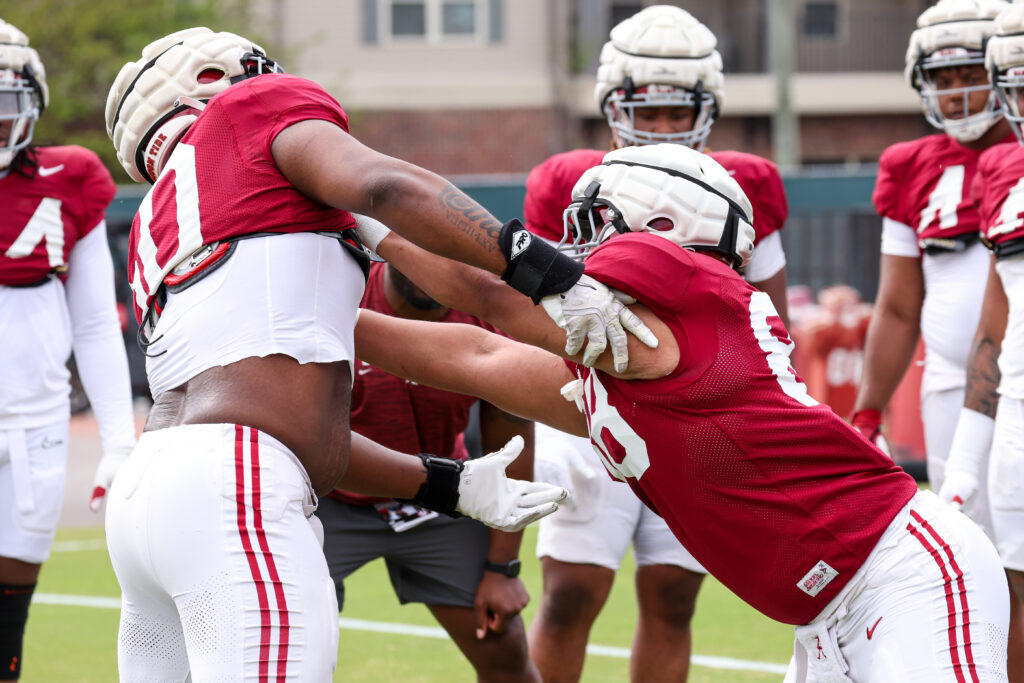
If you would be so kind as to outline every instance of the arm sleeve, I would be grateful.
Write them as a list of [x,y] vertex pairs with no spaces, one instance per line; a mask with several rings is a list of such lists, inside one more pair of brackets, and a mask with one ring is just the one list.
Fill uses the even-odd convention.
[[885,217],[883,221],[881,244],[881,254],[917,258],[922,254],[918,245],[916,232],[912,227],[890,218]]
[[132,448],[135,443],[135,428],[127,358],[116,306],[113,265],[108,245],[105,221],[101,223],[75,244],[70,254],[66,292],[72,328],[72,346],[81,380],[98,423],[104,452],[119,448]]
[[755,247],[751,258],[744,272],[745,279],[749,282],[763,282],[781,271],[787,265],[786,257],[784,252],[780,233],[776,230],[760,240]]

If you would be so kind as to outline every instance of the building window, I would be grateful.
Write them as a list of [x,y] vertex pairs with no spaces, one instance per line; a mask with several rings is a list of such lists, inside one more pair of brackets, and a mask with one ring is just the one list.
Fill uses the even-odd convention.
[[377,16],[381,19],[380,34],[383,39],[395,42],[417,42],[440,43],[471,41],[485,41],[488,37],[488,31],[493,29],[488,22],[489,7],[495,4],[492,0],[377,0]]
[[829,38],[837,36],[839,15],[837,4],[834,0],[809,0],[805,5],[802,25],[804,35],[810,37],[821,37]]

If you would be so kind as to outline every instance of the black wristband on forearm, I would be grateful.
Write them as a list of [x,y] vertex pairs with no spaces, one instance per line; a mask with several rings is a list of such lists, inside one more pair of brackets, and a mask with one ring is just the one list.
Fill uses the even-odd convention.
[[559,251],[542,239],[529,233],[517,218],[504,223],[499,235],[499,245],[507,264],[501,278],[515,289],[531,298],[536,305],[544,297],[566,291],[578,281],[584,272],[584,265]]
[[418,454],[427,471],[426,479],[410,502],[419,506],[455,517],[462,516],[456,510],[459,497],[459,490],[460,476],[465,464],[461,461],[439,457],[427,454]]

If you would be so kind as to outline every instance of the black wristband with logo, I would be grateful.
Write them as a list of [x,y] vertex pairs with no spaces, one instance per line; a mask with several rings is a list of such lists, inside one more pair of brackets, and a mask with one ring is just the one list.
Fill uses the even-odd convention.
[[501,278],[516,290],[531,298],[536,305],[544,297],[566,291],[578,281],[584,272],[584,265],[562,253],[542,239],[530,233],[517,218],[504,224],[499,235],[499,245],[507,264]]
[[463,516],[455,510],[459,499],[459,490],[460,476],[465,464],[461,461],[425,454],[418,454],[427,472],[426,479],[412,499],[407,502],[454,517]]

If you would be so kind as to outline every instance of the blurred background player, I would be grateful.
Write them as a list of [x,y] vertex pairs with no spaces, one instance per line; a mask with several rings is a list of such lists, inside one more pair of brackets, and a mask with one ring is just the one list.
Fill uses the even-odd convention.
[[[951,417],[963,406],[966,365],[972,336],[977,324],[988,271],[988,252],[979,240],[980,219],[969,192],[982,150],[1012,138],[984,68],[983,42],[992,33],[994,16],[1009,3],[998,0],[942,0],[922,13],[908,45],[905,73],[908,82],[919,92],[927,121],[944,132],[889,146],[881,156],[872,200],[883,221],[879,286],[865,342],[863,370],[851,422],[872,442],[885,444],[880,430],[883,413],[901,380],[922,336],[926,353],[921,388],[921,414],[924,427],[928,480],[935,491],[941,488],[955,422]],[[991,530],[984,501],[968,513],[987,530]]]
[[[750,203],[725,169],[706,156],[680,145],[663,144],[614,150],[577,182],[568,211],[569,249],[583,259],[589,274],[639,301],[635,308],[662,340],[656,350],[632,347],[630,370],[621,374],[606,361],[590,369],[547,352],[561,353],[559,331],[486,273],[432,255],[395,236],[367,237],[368,244],[440,301],[479,316],[538,349],[477,331],[364,313],[357,326],[357,353],[365,360],[419,382],[479,395],[504,409],[594,440],[605,467],[655,510],[707,570],[743,600],[773,619],[795,625],[796,644],[788,681],[902,683],[1005,680],[1008,596],[996,549],[977,525],[916,486],[914,480],[829,408],[813,399],[788,362],[793,347],[766,294],[754,289],[734,272],[749,257],[753,240]],[[373,343],[386,335],[393,344]]]
[[0,19],[0,208],[0,337],[4,351],[0,355],[0,680],[18,680],[22,663],[22,642],[30,602],[42,563],[48,558],[63,500],[68,447],[70,374],[66,365],[73,350],[81,380],[99,425],[104,455],[97,469],[91,506],[97,510],[118,468],[135,444],[135,429],[127,363],[114,290],[114,274],[104,215],[116,189],[111,176],[95,154],[78,146],[32,146],[34,127],[49,98],[43,64],[23,32]]
[[[474,519],[446,517],[407,502],[365,496],[337,490],[320,499],[316,515],[324,526],[324,552],[335,584],[340,610],[344,603],[344,580],[363,565],[380,557],[385,559],[394,589],[402,603],[424,603],[473,666],[479,681],[541,681],[535,666],[530,661],[521,611],[530,598],[518,575],[521,532],[508,533],[488,528]],[[469,456],[462,433],[468,427],[475,398],[412,383],[357,360],[352,396],[351,429],[385,446],[405,453],[437,453],[462,461]],[[496,332],[493,327],[469,315],[449,309],[430,298],[392,265],[373,263],[360,307],[389,315],[418,320],[465,323]],[[482,452],[496,451],[517,434],[527,443],[521,456],[507,469],[511,478],[531,480],[533,476],[533,425],[483,402],[478,410]]]
[[1024,682],[1024,220],[1024,155],[1022,127],[1024,120],[1024,4],[1011,4],[997,16],[995,35],[986,42],[986,64],[1009,123],[1018,141],[992,147],[981,155],[973,188],[987,244],[992,251],[992,263],[978,327],[968,361],[964,405],[953,437],[939,498],[968,510],[977,506],[977,499],[988,502],[994,540],[1009,579],[1011,594],[1008,669],[1010,683]]
[[[573,495],[574,503],[540,524],[537,552],[543,566],[544,586],[540,607],[529,629],[531,652],[547,682],[574,681],[580,678],[590,629],[607,599],[622,558],[632,543],[637,567],[635,579],[639,612],[630,665],[634,681],[686,680],[692,643],[690,624],[704,570],[680,544],[662,519],[641,503],[626,487],[604,476],[589,440],[571,438],[543,425],[537,425],[537,458],[545,463],[575,448],[581,461],[601,476],[588,478],[586,495]],[[701,150],[724,103],[724,78],[715,35],[681,7],[661,5],[646,8],[614,27],[601,53],[595,95],[598,107],[607,118],[614,148],[672,142]],[[777,166],[767,159],[736,151],[710,151],[709,155],[729,170],[754,205],[755,249],[743,275],[756,287],[769,294],[784,324],[788,324],[786,310],[786,263],[780,233],[789,210]],[[563,230],[562,214],[575,183],[586,170],[600,163],[606,151],[581,149],[555,155],[530,171],[523,214],[528,229],[549,240],[560,240]]]
[[312,81],[288,75],[259,46],[240,36],[199,27],[179,31],[145,46],[141,58],[123,65],[107,97],[105,122],[120,162],[134,180],[153,184],[133,220],[128,258],[134,310],[148,351],[147,374],[154,401],[144,433],[118,476],[107,505],[106,535],[110,557],[123,593],[117,655],[121,681],[279,679],[320,682],[331,679],[337,656],[338,622],[336,598],[314,516],[316,497],[339,486],[362,493],[401,498],[440,512],[470,516],[510,531],[553,511],[565,490],[506,478],[504,470],[524,444],[518,437],[498,453],[465,464],[441,457],[403,455],[349,431],[354,327],[365,282],[365,254],[351,239],[352,209],[385,219],[429,247],[502,273],[536,301],[557,294],[555,305],[566,318],[573,317],[560,304],[607,294],[596,306],[599,326],[631,318],[605,288],[586,283],[579,298],[573,294],[583,270],[552,250],[515,242],[492,216],[438,175],[369,149],[348,134],[348,119],[338,102]]

